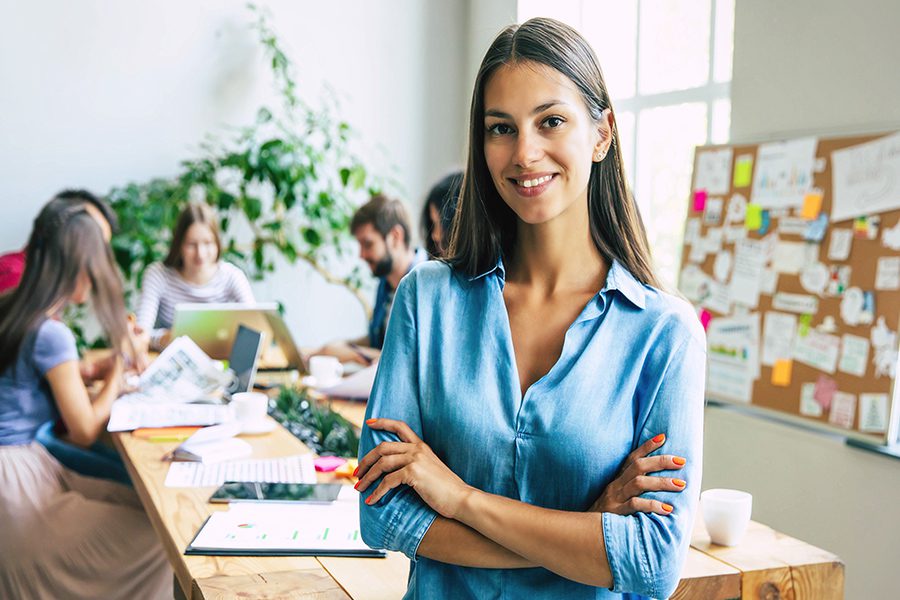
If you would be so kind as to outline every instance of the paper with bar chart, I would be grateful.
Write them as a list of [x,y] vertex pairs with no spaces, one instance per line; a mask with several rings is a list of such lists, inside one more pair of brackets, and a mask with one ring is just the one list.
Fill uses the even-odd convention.
[[337,501],[326,504],[300,503],[296,504],[260,503],[232,503],[228,511],[213,513],[184,552],[189,555],[299,555],[384,557],[385,552],[371,549],[363,542],[359,529],[358,493],[346,485]]

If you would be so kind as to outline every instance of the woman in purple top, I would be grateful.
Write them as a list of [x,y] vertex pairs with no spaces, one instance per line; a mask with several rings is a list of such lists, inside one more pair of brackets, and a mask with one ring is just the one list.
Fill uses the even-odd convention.
[[[114,482],[82,476],[62,465],[34,440],[42,423],[59,419],[64,427],[63,439],[77,446],[90,447],[106,426],[112,403],[121,389],[124,357],[135,354],[128,339],[121,282],[110,249],[96,220],[80,205],[53,200],[38,215],[27,248],[26,267],[20,284],[13,292],[0,296],[0,549],[0,598],[96,598],[171,597],[171,569],[133,490]],[[97,394],[92,398],[82,381],[73,333],[57,318],[69,303],[82,304],[90,297],[97,317],[117,351]]]

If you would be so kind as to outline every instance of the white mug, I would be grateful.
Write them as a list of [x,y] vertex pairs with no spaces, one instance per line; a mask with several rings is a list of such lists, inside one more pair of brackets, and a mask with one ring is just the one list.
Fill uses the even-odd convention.
[[237,421],[247,424],[252,423],[258,423],[264,420],[267,414],[268,406],[268,395],[258,392],[243,392],[233,394],[230,403],[233,408],[235,417]]
[[325,355],[317,355],[310,357],[309,362],[310,375],[314,378],[316,387],[326,387],[337,384],[343,374],[343,366],[337,357]]
[[752,514],[752,495],[746,492],[729,489],[712,489],[701,492],[700,502],[704,521],[712,542],[720,545],[733,546],[740,544],[747,529]]

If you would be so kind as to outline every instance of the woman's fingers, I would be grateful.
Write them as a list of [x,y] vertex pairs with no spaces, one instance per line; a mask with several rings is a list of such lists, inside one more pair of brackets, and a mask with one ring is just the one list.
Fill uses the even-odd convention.
[[655,500],[637,497],[633,497],[628,502],[623,504],[619,510],[614,512],[618,514],[627,515],[639,512],[648,513],[652,513],[662,515],[669,515],[674,511],[671,505]]
[[388,431],[395,433],[402,441],[410,443],[416,443],[421,441],[420,439],[405,422],[398,420],[383,418],[371,418],[366,421],[366,425],[373,429]]
[[666,442],[666,434],[660,433],[647,440],[640,446],[630,453],[627,460],[633,462],[638,459],[645,457],[661,447]]
[[357,468],[354,472],[354,476],[362,478],[372,465],[376,463],[382,456],[401,453],[406,450],[407,444],[400,442],[381,442],[361,459],[358,464]]
[[365,501],[367,505],[373,505],[379,501],[386,493],[404,483],[403,478],[403,470],[399,471],[396,471],[384,477],[379,485]]
[[678,470],[683,468],[687,461],[682,457],[671,455],[658,455],[650,457],[636,459],[632,469],[635,476],[667,470]]
[[383,456],[373,465],[367,471],[360,479],[354,487],[361,492],[365,490],[383,474],[395,471],[409,464],[411,458],[406,454],[392,454]]
[[687,485],[686,481],[677,478],[650,476],[639,476],[628,482],[623,488],[622,491],[626,498],[630,498],[638,496],[646,492],[655,491],[662,491],[679,492],[685,489]]

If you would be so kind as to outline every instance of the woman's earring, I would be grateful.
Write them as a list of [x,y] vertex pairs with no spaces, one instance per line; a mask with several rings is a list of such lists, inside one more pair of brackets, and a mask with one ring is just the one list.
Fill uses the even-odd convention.
[[602,151],[599,151],[595,156],[595,161],[598,162],[602,161],[605,157],[606,153]]

